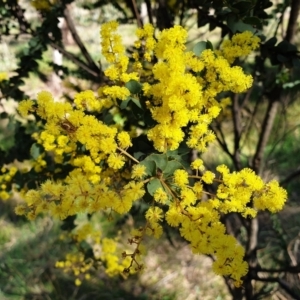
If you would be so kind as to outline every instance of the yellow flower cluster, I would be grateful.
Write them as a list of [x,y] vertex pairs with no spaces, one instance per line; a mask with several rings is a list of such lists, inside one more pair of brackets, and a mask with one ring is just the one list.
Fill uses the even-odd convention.
[[0,82],[8,79],[8,76],[7,72],[0,72]]
[[[152,56],[156,45],[156,41],[154,38],[154,29],[152,25],[151,24],[147,24],[142,28],[138,28],[136,32],[136,34],[139,39],[134,44],[135,48],[139,49],[143,47],[143,59],[149,62],[151,62]],[[141,59],[138,52],[137,52],[133,54],[133,58],[135,59],[135,63],[134,67],[138,69],[142,69],[142,65],[140,62]],[[144,43],[142,42],[144,39]]]
[[231,40],[227,40],[222,43],[221,48],[221,55],[222,55],[227,59],[230,64],[232,64],[236,58],[249,55],[251,52],[259,47],[260,39],[251,32],[247,31],[244,32],[239,34],[234,35]]
[[[189,166],[196,173],[192,175],[177,161],[170,161],[167,156],[168,150],[176,150],[183,141],[192,149],[205,152],[208,143],[214,140],[214,133],[209,130],[209,125],[229,103],[228,98],[217,102],[216,97],[223,91],[242,92],[252,85],[252,77],[243,73],[240,67],[230,65],[233,55],[204,50],[199,57],[185,49],[187,32],[179,26],[162,31],[157,40],[153,38],[154,30],[150,24],[137,31],[139,39],[134,46],[145,52],[143,56],[133,54],[136,64],[141,59],[150,63],[156,61],[151,70],[151,80],[142,84],[142,90],[136,94],[134,100],[143,102],[156,123],[146,133],[156,150],[165,154],[150,155],[141,163],[127,151],[132,145],[130,134],[122,130],[122,126],[108,126],[92,114],[112,107],[122,115],[122,109],[117,106],[118,100],[127,100],[130,93],[126,83],[130,80],[140,80],[140,74],[129,72],[129,59],[125,54],[120,35],[116,34],[118,23],[113,21],[102,26],[102,53],[110,64],[104,74],[116,84],[100,87],[97,98],[92,91],[83,91],[75,96],[74,105],[55,101],[50,93],[45,91],[38,94],[37,101],[26,100],[20,103],[19,110],[21,114],[36,113],[45,123],[43,130],[34,135],[40,145],[54,156],[55,163],[68,165],[71,170],[63,181],[46,180],[38,190],[29,190],[25,196],[25,204],[17,207],[15,212],[26,215],[30,219],[34,219],[38,213],[48,212],[61,219],[80,213],[92,214],[101,211],[110,214],[114,213],[124,214],[129,212],[134,202],[144,197],[146,185],[153,201],[145,213],[146,225],[132,232],[129,243],[136,248],[131,252],[124,251],[122,262],[117,255],[117,241],[109,239],[94,239],[94,257],[105,262],[107,275],[113,276],[125,270],[127,274],[143,269],[139,256],[145,252],[142,243],[145,236],[161,237],[163,231],[162,222],[178,228],[181,235],[189,242],[194,253],[208,254],[215,257],[213,268],[217,274],[231,277],[237,285],[247,272],[247,264],[243,261],[244,251],[234,238],[226,234],[226,227],[220,222],[221,214],[235,212],[245,217],[255,217],[258,210],[267,209],[272,212],[280,211],[287,197],[286,193],[275,180],[266,184],[249,169],[231,173],[225,165],[217,166],[218,176],[205,168],[202,159],[197,159]],[[239,45],[244,56],[257,46],[258,39],[246,34],[234,35],[233,44],[227,43],[223,49]],[[70,256],[66,261],[57,265],[71,269],[75,273],[86,273],[91,266],[80,257]],[[92,233],[91,228],[87,226],[75,233],[77,241],[87,240]],[[215,195],[204,191],[204,185],[217,186]],[[134,66],[137,71],[143,64]]]
[[[79,251],[76,253],[68,253],[64,261],[56,261],[56,268],[62,268],[67,273],[72,273],[76,276],[75,284],[81,286],[83,279],[89,279],[94,268],[98,268],[105,265],[105,273],[111,277],[121,275],[126,278],[127,274],[123,272],[128,268],[131,263],[131,255],[120,255],[121,253],[117,239],[105,238],[107,237],[101,238],[101,232],[95,230],[90,223],[85,223],[81,227],[74,229],[74,232],[69,235],[70,237],[69,242],[73,240],[78,246],[83,241],[87,242],[90,246],[92,248],[94,257],[86,259],[84,258],[84,254]],[[134,268],[129,272],[134,274]]]
[[0,171],[0,200],[4,201],[9,199],[10,198],[10,194],[9,192],[13,178],[17,172],[17,168],[13,166],[13,167],[8,168],[2,167]]
[[[209,50],[204,50],[199,58],[192,52],[186,50],[185,44],[188,33],[180,26],[162,31],[157,42],[151,36],[154,31],[149,24],[143,29],[138,29],[137,34],[140,39],[146,38],[145,55],[144,59],[151,61],[151,55],[153,51],[158,61],[152,68],[155,84],[145,83],[143,89],[147,97],[151,99],[148,103],[148,107],[151,111],[153,119],[158,123],[155,127],[150,129],[147,136],[153,142],[156,149],[161,152],[177,149],[185,137],[183,128],[189,124],[193,124],[190,129],[190,135],[187,141],[188,146],[202,152],[206,150],[207,144],[215,139],[215,134],[207,128],[212,120],[217,117],[222,107],[214,98],[223,91],[243,92],[251,86],[253,77],[244,74],[240,67],[231,67],[227,59]],[[142,45],[141,40],[134,44],[138,48]],[[235,39],[236,43],[240,40],[236,34]],[[134,57],[137,61],[139,57],[136,53]],[[253,44],[252,48],[258,45]]]
[[[263,180],[253,172],[253,170],[247,168],[237,172],[230,173],[228,167],[223,164],[216,169],[221,173],[222,178],[222,182],[218,187],[216,195],[220,200],[219,209],[222,213],[236,212],[240,213],[245,217],[256,217],[257,213],[257,210],[268,210],[273,213],[277,212],[281,210],[287,198],[287,192],[279,186],[278,182],[274,180],[266,184],[264,184]],[[253,207],[250,206],[250,201],[253,201]]]
[[103,103],[97,99],[93,91],[89,90],[85,90],[85,91],[79,93],[75,95],[74,99],[74,103],[75,103],[77,108],[82,110],[99,111],[103,108],[102,107]]
[[32,100],[24,100],[19,103],[18,110],[21,116],[25,118],[26,117],[27,117],[30,112],[34,112],[33,105],[34,107],[34,101]]
[[84,279],[88,279],[90,278],[90,274],[89,272],[93,266],[92,261],[86,261],[84,257],[84,253],[80,252],[75,252],[77,253],[68,253],[66,256],[65,261],[57,261],[55,265],[57,268],[61,268],[63,269],[65,273],[72,272],[76,278],[75,281],[75,285],[79,286],[82,284],[82,280]]
[[20,215],[24,214],[30,219],[34,219],[40,213],[45,212],[49,212],[54,216],[63,220],[67,217],[79,213],[93,213],[102,210],[113,210],[120,214],[125,214],[130,210],[134,202],[142,198],[145,192],[142,182],[129,181],[128,184],[115,187],[114,178],[110,172],[106,172],[111,176],[103,176],[103,181],[99,183],[93,184],[80,169],[76,169],[65,179],[65,184],[53,182],[49,180],[42,184],[40,190],[29,190],[25,196],[26,205],[18,205],[15,212]]
[[[108,78],[114,81],[127,82],[131,79],[138,80],[139,78],[137,73],[127,73],[128,63],[129,65],[129,59],[125,52],[125,48],[122,44],[122,40],[120,35],[116,33],[118,26],[118,21],[112,21],[102,25],[101,29],[101,33],[102,41],[101,39],[102,54],[111,65],[106,69],[105,74]],[[114,90],[122,89],[122,87],[117,86],[113,86]],[[109,90],[113,87],[109,87],[108,90]]]
[[[198,158],[191,165],[192,169],[204,171],[202,175],[190,176],[186,170],[175,170],[173,180],[161,178],[162,183],[165,189],[158,189],[154,195],[154,200],[158,203],[147,210],[146,219],[157,230],[152,235],[160,235],[158,223],[164,218],[169,225],[173,227],[178,227],[181,235],[189,242],[194,253],[212,255],[216,258],[213,264],[213,269],[218,275],[229,276],[234,280],[236,285],[241,284],[241,278],[248,272],[248,265],[243,260],[245,252],[242,246],[238,244],[234,237],[227,235],[225,226],[221,223],[220,218],[223,213],[237,212],[246,217],[255,217],[258,210],[262,210],[266,209],[273,213],[277,212],[281,210],[287,198],[287,193],[283,188],[279,187],[278,182],[272,181],[266,184],[251,169],[244,169],[239,172],[230,173],[228,168],[224,165],[217,166],[217,170],[222,176],[216,179],[216,175],[213,172],[204,170],[203,162]],[[217,180],[219,184],[215,195],[206,193],[203,189],[203,183],[212,184]],[[157,205],[168,199],[167,194],[169,194],[171,201],[168,205],[168,209],[165,214]],[[195,181],[191,186],[188,178],[193,178]],[[253,208],[251,205],[253,201]]]
[[47,163],[44,158],[45,158],[45,153],[44,153],[40,155],[36,158],[38,159],[32,160],[31,165],[35,172],[38,173],[43,171],[43,170],[47,165]]

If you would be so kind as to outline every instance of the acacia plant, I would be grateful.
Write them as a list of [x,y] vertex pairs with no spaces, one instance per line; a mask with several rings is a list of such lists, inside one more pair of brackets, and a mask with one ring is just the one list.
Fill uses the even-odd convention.
[[[26,149],[32,160],[32,169],[18,170],[14,167],[3,167],[1,199],[7,199],[13,182],[17,183],[25,202],[16,207],[16,213],[32,220],[42,213],[48,213],[64,221],[67,228],[71,229],[71,239],[78,244],[85,242],[92,254],[87,255],[87,249],[79,248],[76,254],[68,254],[65,259],[57,262],[56,266],[75,273],[77,286],[100,264],[104,265],[106,273],[111,276],[122,274],[126,276],[144,269],[143,256],[147,250],[144,244],[146,237],[162,238],[163,233],[173,227],[190,246],[193,253],[208,255],[213,259],[213,269],[216,274],[223,276],[234,299],[252,299],[268,292],[260,290],[256,295],[253,280],[263,280],[258,272],[279,273],[280,269],[263,269],[259,266],[257,253],[258,213],[263,210],[274,214],[282,209],[287,199],[287,193],[276,180],[263,181],[263,154],[283,92],[282,81],[259,92],[276,98],[270,98],[256,152],[250,164],[243,161],[241,142],[249,133],[258,106],[252,111],[249,126],[241,126],[243,109],[264,70],[270,71],[265,64],[267,57],[273,56],[273,62],[281,70],[296,67],[298,60],[297,51],[288,41],[278,46],[273,38],[266,42],[262,31],[265,20],[262,12],[272,3],[268,1],[227,1],[202,1],[201,5],[190,1],[178,1],[174,4],[159,1],[157,15],[153,16],[150,2],[146,0],[150,24],[143,25],[136,2],[130,8],[139,26],[136,32],[137,39],[130,51],[126,51],[118,32],[118,21],[109,21],[101,26],[101,52],[109,66],[104,71],[94,63],[72,25],[67,4],[73,1],[32,1],[44,20],[29,45],[33,62],[39,58],[48,45],[60,50],[64,55],[84,70],[88,78],[99,84],[98,90],[82,90],[73,97],[58,102],[49,91],[39,91],[36,100],[28,99],[21,101],[18,108],[20,114],[28,123],[27,135],[30,141]],[[89,223],[80,228],[75,228],[74,220],[78,214],[102,214],[108,218],[131,214],[140,221],[128,237],[129,245],[120,246],[116,239],[106,237]],[[218,26],[222,29],[222,36],[228,35],[215,50],[211,42],[198,42],[191,51],[187,50],[187,31],[184,27],[184,17],[190,13],[189,8],[197,9],[199,27],[209,23],[211,30]],[[86,62],[70,53],[60,45],[61,35],[56,25],[50,22],[58,16],[64,16]],[[218,141],[225,152],[232,159],[233,165],[218,164],[214,169],[208,167],[202,156],[214,141]],[[1,84],[3,94],[16,99],[26,98],[19,87],[21,78],[38,66],[34,63]],[[12,11],[24,32],[34,32],[23,17],[21,8],[15,3]],[[232,119],[234,134],[233,151],[231,151],[222,124]],[[243,70],[245,58],[255,50],[266,54],[258,56],[257,61]],[[246,229],[246,238],[231,228],[234,222]],[[294,297],[293,288],[277,280],[287,293]],[[159,13],[165,11],[169,17],[162,22]],[[49,23],[56,34],[43,34],[43,30],[49,31]],[[10,152],[2,161],[7,164],[12,157]],[[215,8],[215,17],[208,15],[211,7]],[[176,15],[180,15],[180,25],[175,25]],[[297,272],[297,266],[282,271]],[[275,277],[268,277],[267,282],[275,281]],[[26,64],[23,56],[20,62]],[[132,214],[138,208],[139,214]]]

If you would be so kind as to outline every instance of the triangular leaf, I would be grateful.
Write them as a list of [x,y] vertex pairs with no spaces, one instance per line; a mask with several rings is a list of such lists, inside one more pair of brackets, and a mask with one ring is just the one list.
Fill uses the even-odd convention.
[[166,167],[163,172],[164,178],[166,178],[173,175],[175,171],[175,170],[180,169],[182,169],[183,166],[182,165],[179,161],[175,160],[171,160],[173,161],[169,161]]
[[147,185],[147,189],[149,193],[149,194],[153,196],[157,189],[162,188],[163,188],[163,187],[159,179],[157,178],[155,178],[151,180]]
[[146,159],[141,162],[140,163],[140,164],[145,166],[146,168],[146,174],[150,176],[155,176],[157,171],[156,170],[156,165],[154,161],[152,160],[148,160]]
[[239,20],[233,15],[229,15],[227,19],[227,24],[230,29],[232,32],[232,33],[248,31],[253,32],[257,31],[256,30],[252,25],[244,23],[243,21]]
[[266,46],[271,47],[275,46],[275,45],[277,42],[277,38],[275,37],[273,37],[271,38],[263,44]]
[[249,24],[255,26],[261,26],[262,22],[259,18],[255,17],[247,17],[243,19],[244,23]]
[[131,97],[129,97],[125,100],[121,101],[120,106],[119,104],[120,109],[125,109],[128,105],[131,100]]
[[36,160],[41,154],[42,152],[41,145],[40,147],[37,143],[33,143],[30,149],[30,153],[32,158]]
[[135,98],[131,98],[131,101],[137,106],[142,109],[143,109],[143,108],[139,100]]
[[149,156],[149,159],[155,161],[157,168],[158,168],[163,171],[167,165],[168,161],[168,158],[166,154],[153,154]]
[[195,55],[200,56],[200,55],[203,51],[207,49],[206,46],[206,42],[202,41],[200,42],[198,42],[193,48],[193,53],[194,51]]
[[136,94],[140,92],[142,90],[142,86],[138,81],[134,80],[132,80],[128,81],[125,85],[125,86],[132,94]]

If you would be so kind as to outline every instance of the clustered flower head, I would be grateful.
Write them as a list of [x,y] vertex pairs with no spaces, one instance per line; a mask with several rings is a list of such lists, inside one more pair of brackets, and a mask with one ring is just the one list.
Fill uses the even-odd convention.
[[231,40],[226,40],[222,43],[221,48],[221,55],[225,57],[231,65],[233,63],[236,58],[246,56],[250,54],[251,52],[259,47],[260,39],[251,32],[247,31],[244,32],[239,34],[235,34],[232,38]]
[[[135,249],[122,251],[123,260],[121,264],[116,256],[117,242],[110,239],[98,240],[95,245],[102,250],[94,253],[95,259],[101,259],[107,266],[107,273],[112,276],[123,271],[127,274],[143,269],[140,257],[145,251],[142,241],[146,236],[161,237],[163,230],[162,222],[179,229],[180,234],[188,241],[194,253],[211,255],[215,257],[213,268],[217,275],[230,276],[238,286],[249,268],[244,260],[244,251],[233,236],[227,235],[225,226],[220,221],[222,214],[236,212],[245,217],[255,217],[258,210],[280,211],[287,197],[286,191],[280,187],[276,181],[265,183],[250,168],[231,173],[225,165],[217,166],[217,173],[206,169],[200,157],[192,162],[190,168],[185,167],[177,160],[168,156],[169,151],[175,151],[184,140],[188,147],[202,152],[206,150],[207,144],[215,139],[214,133],[209,129],[209,125],[230,102],[225,98],[222,102],[215,99],[221,92],[230,91],[237,93],[243,92],[251,86],[253,77],[245,74],[240,67],[230,65],[237,56],[247,54],[258,46],[258,38],[248,33],[238,34],[222,46],[221,51],[204,50],[199,57],[185,47],[187,32],[180,26],[163,30],[156,39],[151,25],[138,29],[135,47],[139,52],[133,54],[134,63],[132,69],[120,36],[117,32],[118,22],[112,21],[102,26],[102,52],[109,65],[104,74],[111,80],[111,84],[99,88],[97,97],[90,89],[77,94],[73,103],[55,101],[50,93],[45,91],[38,94],[37,101],[25,100],[19,104],[20,115],[36,114],[45,124],[42,130],[34,134],[37,144],[41,145],[47,153],[51,153],[57,165],[68,165],[70,172],[60,181],[47,180],[36,190],[29,190],[25,196],[25,204],[17,207],[16,212],[33,220],[40,212],[48,212],[62,219],[80,213],[92,214],[98,212],[125,214],[129,212],[135,201],[142,199],[146,192],[153,198],[145,214],[145,225],[132,231],[129,243]],[[133,143],[129,132],[122,130],[122,126],[108,125],[93,115],[109,109],[122,115],[122,108],[117,106],[132,94],[126,85],[130,80],[141,81],[142,88],[135,97],[135,101],[142,101],[154,121],[145,134],[158,152],[151,161],[149,156],[142,162],[135,158],[129,150]],[[90,267],[81,256],[70,256],[63,262],[58,263],[58,267],[75,269],[79,266],[87,272]],[[45,167],[43,154],[35,160],[38,171]],[[77,232],[77,240],[87,239],[85,232],[90,232],[89,228]],[[213,185],[216,190],[215,195],[204,190],[206,185]],[[146,61],[151,67],[144,76],[143,69]],[[78,277],[77,284],[82,283]]]
[[8,75],[7,72],[0,72],[0,82],[3,81],[4,81],[8,79]]
[[[97,230],[89,223],[85,223],[78,227],[66,236],[61,237],[69,242],[74,241],[78,249],[76,252],[66,253],[65,260],[57,261],[55,267],[63,269],[64,272],[72,273],[75,277],[75,285],[80,286],[84,280],[88,280],[91,278],[92,274],[95,269],[103,268],[107,275],[111,277],[119,275],[126,277],[123,272],[124,268],[128,268],[130,261],[129,257],[122,257],[121,250],[118,246],[118,238],[112,238],[102,237],[101,231]],[[90,258],[86,258],[80,247],[80,242],[87,242],[90,246],[93,252],[94,260]],[[136,272],[131,269],[131,274]],[[102,267],[105,265],[105,268]]]
[[2,167],[0,170],[0,200],[6,201],[7,200],[10,198],[10,195],[9,191],[11,187],[12,182],[14,177],[17,172],[17,168],[14,166],[10,167]]
[[[154,84],[144,83],[144,90],[149,98],[148,107],[151,111],[152,117],[158,124],[149,130],[147,136],[154,143],[154,147],[160,152],[177,149],[179,145],[186,137],[183,128],[190,124],[190,132],[187,141],[188,146],[202,152],[206,150],[207,144],[215,139],[214,133],[208,129],[210,123],[218,116],[222,106],[214,98],[223,91],[230,91],[238,93],[245,91],[252,85],[252,76],[244,74],[242,69],[237,66],[231,67],[227,59],[220,54],[219,56],[211,50],[204,50],[199,58],[192,51],[186,51],[187,31],[178,25],[172,28],[163,30],[159,36],[157,42],[149,35],[154,33],[150,24],[143,29],[138,29],[138,35],[139,39],[146,38],[147,61],[151,61],[151,53],[158,61],[152,68]],[[141,45],[141,40],[135,43],[138,49]],[[256,45],[252,45],[253,50]]]

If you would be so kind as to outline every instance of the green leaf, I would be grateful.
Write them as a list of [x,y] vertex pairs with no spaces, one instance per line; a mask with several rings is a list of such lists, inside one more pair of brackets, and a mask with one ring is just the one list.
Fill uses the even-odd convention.
[[249,24],[254,26],[258,26],[258,27],[262,25],[262,23],[260,19],[256,17],[247,17],[243,19],[243,22],[247,24]]
[[137,160],[144,155],[145,155],[145,153],[140,151],[136,152],[134,152],[133,156],[135,156],[133,157],[137,159]]
[[146,174],[150,176],[155,176],[156,174],[156,165],[154,161],[152,160],[148,160],[146,159],[141,162],[140,163],[140,164],[145,166],[146,168]]
[[134,80],[132,80],[128,81],[125,85],[125,86],[132,94],[136,94],[140,92],[142,90],[142,86],[138,81]]
[[208,40],[206,42],[206,49],[214,50],[212,43]]
[[200,55],[203,51],[207,49],[206,46],[207,43],[203,41],[200,41],[202,42],[198,42],[193,48],[193,53],[194,51],[195,55],[200,56]]
[[245,13],[250,10],[252,9],[252,3],[249,1],[240,1],[232,5],[232,9],[233,8],[239,12],[240,13]]
[[153,196],[157,189],[162,188],[163,188],[163,187],[159,179],[157,178],[155,178],[151,180],[147,185],[147,189],[149,193],[149,194]]
[[131,101],[137,106],[142,109],[143,109],[143,108],[139,100],[135,98],[131,98]]
[[32,158],[36,160],[41,154],[42,150],[41,152],[41,147],[36,143],[32,144],[32,145],[30,149],[30,153],[32,157]]
[[5,152],[8,153],[11,148],[15,145],[15,141],[14,136],[4,136],[4,135],[0,133],[0,149]]
[[130,108],[131,108],[131,112],[134,118],[139,121],[143,119],[144,115],[144,110],[138,106],[136,105],[131,105]]
[[179,161],[175,160],[171,160],[173,161],[169,161],[166,167],[163,171],[164,178],[171,176],[174,174],[175,170],[180,169],[184,168],[183,167],[182,165]]
[[168,158],[166,154],[151,154],[149,157],[149,159],[155,161],[157,168],[158,168],[163,171],[166,167],[168,163]]
[[298,58],[293,58],[292,61],[293,67],[296,68],[300,68],[300,59]]
[[129,97],[125,100],[121,101],[120,105],[119,106],[121,110],[122,108],[122,110],[126,108],[131,100],[133,98]]
[[232,32],[232,33],[248,31],[253,32],[257,31],[256,30],[252,25],[244,23],[243,21],[239,20],[233,15],[229,15],[227,19],[227,24],[230,29]]
[[295,45],[291,44],[287,41],[284,40],[280,42],[277,46],[277,47],[280,51],[282,53],[293,52],[297,52],[297,47]]
[[271,38],[263,44],[265,45],[263,46],[274,47],[277,42],[277,38],[275,37],[273,37]]
[[290,59],[285,56],[280,54],[279,54],[276,56],[278,61],[283,63],[288,61]]

